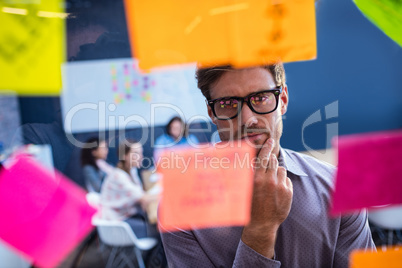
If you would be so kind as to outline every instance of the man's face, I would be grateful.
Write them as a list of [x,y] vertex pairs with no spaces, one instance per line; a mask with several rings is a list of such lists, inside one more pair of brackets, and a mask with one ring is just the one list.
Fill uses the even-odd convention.
[[[277,155],[279,151],[279,142],[282,132],[282,115],[286,112],[288,101],[288,96],[287,89],[285,86],[279,97],[279,101],[277,109],[273,112],[268,114],[256,114],[244,103],[241,111],[236,118],[229,120],[219,120],[215,118],[210,107],[208,105],[208,113],[212,120],[217,126],[221,140],[224,141],[242,139],[253,144],[259,149],[269,137],[275,139],[275,144],[274,153]],[[263,68],[251,68],[234,70],[230,70],[224,73],[215,83],[211,85],[210,90],[211,99],[234,96],[240,97],[244,97],[252,93],[264,90],[273,89],[276,87],[274,79],[269,71]]]

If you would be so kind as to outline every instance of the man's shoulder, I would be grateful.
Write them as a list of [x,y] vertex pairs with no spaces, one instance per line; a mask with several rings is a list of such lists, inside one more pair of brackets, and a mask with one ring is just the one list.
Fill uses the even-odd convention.
[[295,151],[290,149],[282,148],[282,149],[287,155],[289,157],[292,159],[300,160],[301,161],[312,162],[318,165],[322,165],[326,167],[327,168],[334,169],[335,167],[335,166],[328,162],[326,162],[317,158],[314,157],[306,153],[298,152]]
[[332,177],[335,171],[336,167],[329,163],[318,159],[304,153],[296,152],[292,150],[282,148],[282,149],[288,170],[292,171],[292,168],[298,170],[299,170],[303,173],[308,176],[314,175],[316,174],[325,177],[329,176]]

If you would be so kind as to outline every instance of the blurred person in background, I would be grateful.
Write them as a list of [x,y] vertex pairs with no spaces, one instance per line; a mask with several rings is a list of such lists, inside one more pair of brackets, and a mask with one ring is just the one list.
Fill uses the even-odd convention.
[[149,204],[159,199],[159,193],[153,192],[145,192],[142,183],[138,174],[138,170],[141,166],[143,158],[143,147],[141,143],[131,140],[125,140],[119,144],[118,153],[119,160],[116,168],[106,177],[101,189],[101,217],[107,220],[122,220],[128,223],[138,238],[151,237],[158,239],[158,244],[149,254],[146,258],[146,267],[166,267],[167,262],[159,233],[156,224],[150,224],[147,217],[146,209]]
[[107,142],[96,137],[94,137],[87,140],[84,147],[81,151],[81,162],[83,169],[84,179],[86,188],[90,192],[95,192],[99,193],[103,182],[108,173],[110,173],[114,168],[106,162],[107,157],[108,153],[108,147]]
[[143,207],[158,197],[154,195],[148,194],[144,191],[142,183],[138,175],[137,169],[141,166],[143,155],[143,147],[139,142],[126,140],[120,144],[118,149],[119,161],[116,168],[110,173],[106,177],[101,189],[101,214],[103,219],[110,220],[123,220],[128,222],[138,237],[147,237],[147,217]]
[[196,136],[192,135],[193,134],[188,135],[188,127],[183,120],[179,117],[175,115],[168,123],[166,127],[166,133],[158,137],[155,142],[155,147],[156,151],[155,158],[159,149],[169,148],[173,146],[180,145],[191,145],[198,144],[199,142]]

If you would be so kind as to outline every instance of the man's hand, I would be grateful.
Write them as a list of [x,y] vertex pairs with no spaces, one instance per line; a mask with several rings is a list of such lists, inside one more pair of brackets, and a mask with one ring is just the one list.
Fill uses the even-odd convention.
[[278,161],[276,156],[272,153],[274,145],[274,141],[271,137],[264,144],[258,155],[258,160],[255,167],[253,197],[252,202],[251,219],[249,224],[243,229],[242,240],[245,244],[252,248],[259,253],[269,258],[274,258],[274,250],[277,231],[280,225],[287,217],[289,213],[292,201],[293,193],[293,184],[287,176],[286,169],[278,166]]

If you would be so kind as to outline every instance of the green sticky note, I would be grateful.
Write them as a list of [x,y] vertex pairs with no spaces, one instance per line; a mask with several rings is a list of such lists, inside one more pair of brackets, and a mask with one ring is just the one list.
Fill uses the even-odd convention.
[[402,0],[353,0],[362,13],[373,23],[379,28],[388,36],[392,39],[402,47]]

